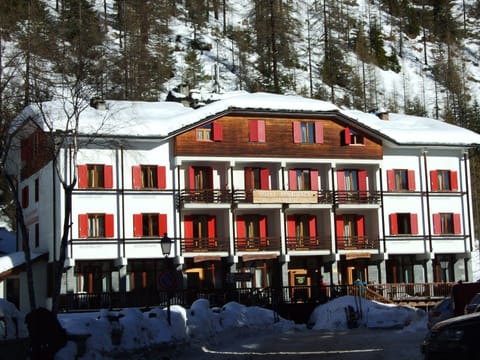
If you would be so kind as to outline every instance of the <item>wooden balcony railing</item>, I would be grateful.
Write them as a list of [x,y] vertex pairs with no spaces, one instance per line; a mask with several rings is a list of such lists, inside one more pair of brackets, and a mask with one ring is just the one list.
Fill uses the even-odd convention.
[[250,237],[248,238],[236,238],[235,241],[236,251],[269,251],[267,250],[276,251],[280,250],[280,237]]
[[181,191],[179,197],[179,205],[182,205],[186,203],[230,203],[232,200],[232,194],[230,190],[226,189],[210,189],[190,190],[186,189]]
[[228,251],[229,247],[229,242],[228,238],[221,238],[217,237],[213,238],[204,237],[200,238],[183,238],[180,240],[182,252],[209,252]]
[[345,204],[380,204],[381,197],[379,191],[335,191],[334,195],[336,203]]
[[294,251],[322,250],[329,250],[331,247],[331,238],[328,236],[320,237],[287,237],[287,246],[289,250]]
[[343,237],[337,237],[337,245],[339,250],[345,250],[366,249],[378,249],[379,245],[379,239],[372,239],[366,236],[345,236]]

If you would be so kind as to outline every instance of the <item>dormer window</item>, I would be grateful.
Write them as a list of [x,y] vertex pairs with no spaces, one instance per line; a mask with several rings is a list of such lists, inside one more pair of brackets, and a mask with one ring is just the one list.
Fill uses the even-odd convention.
[[345,128],[342,133],[342,140],[344,145],[365,145],[366,140],[364,135],[353,129],[349,128]]
[[197,128],[196,131],[196,140],[199,141],[219,141],[223,140],[223,136],[222,127],[219,123],[212,122]]

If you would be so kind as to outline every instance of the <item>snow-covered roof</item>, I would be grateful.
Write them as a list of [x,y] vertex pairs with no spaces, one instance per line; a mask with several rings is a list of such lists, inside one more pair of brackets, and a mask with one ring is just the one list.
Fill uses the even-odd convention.
[[[480,145],[480,135],[469,130],[435,119],[389,113],[389,120],[382,120],[374,114],[342,109],[328,102],[291,95],[282,95],[263,93],[236,92],[216,97],[215,101],[196,109],[188,108],[176,102],[145,102],[123,101],[106,101],[106,110],[99,110],[89,106],[81,112],[79,132],[83,134],[97,134],[115,136],[150,137],[168,137],[183,131],[204,120],[209,120],[231,110],[316,113],[337,112],[369,130],[395,143],[403,145],[428,145],[473,146]],[[42,109],[48,116],[48,126],[39,120],[39,110],[36,104],[28,107],[17,117],[17,123],[29,117],[36,119],[42,129],[66,130],[67,126],[63,109],[64,102],[52,101],[42,104]]]
[[[22,250],[21,252],[16,252],[5,255],[0,257],[0,277],[4,273],[24,264],[26,262],[25,258],[25,254]],[[32,252],[31,255],[31,260],[37,259],[39,257],[43,255],[42,253]]]

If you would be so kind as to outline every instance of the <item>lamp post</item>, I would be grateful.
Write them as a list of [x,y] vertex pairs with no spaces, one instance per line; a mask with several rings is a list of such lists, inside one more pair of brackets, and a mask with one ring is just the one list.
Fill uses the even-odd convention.
[[171,259],[168,258],[171,251],[172,241],[165,232],[160,243],[163,255],[165,256],[167,270],[161,275],[160,280],[161,285],[167,292],[167,320],[169,325],[171,325],[171,313],[170,309],[171,297],[171,291],[175,284],[175,275],[173,271],[173,267],[171,265]]
[[447,259],[444,258],[439,261],[440,265],[441,270],[442,268],[443,281],[446,282],[447,282],[447,271],[449,263],[448,259]]

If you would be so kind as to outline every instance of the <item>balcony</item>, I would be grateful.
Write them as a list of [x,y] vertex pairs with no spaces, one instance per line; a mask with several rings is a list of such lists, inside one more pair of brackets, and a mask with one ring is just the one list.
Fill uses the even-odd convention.
[[221,190],[219,189],[204,189],[200,190],[182,190],[178,198],[178,205],[182,206],[187,203],[212,203],[216,204],[223,203],[231,203],[232,199],[232,194],[230,190],[226,189]]
[[338,250],[353,250],[374,249],[378,249],[379,245],[378,239],[371,239],[366,236],[345,236],[343,237],[337,237],[337,242]]
[[379,191],[335,191],[334,195],[336,204],[380,204],[381,198]]
[[280,237],[250,237],[248,238],[235,238],[236,251],[280,251]]
[[228,238],[213,238],[204,237],[200,238],[181,238],[181,245],[182,253],[187,252],[221,252],[228,251],[229,247],[229,242]]
[[325,237],[287,237],[287,244],[288,250],[293,251],[299,251],[320,250],[329,250],[331,246],[331,241],[330,236]]
[[268,204],[268,203],[287,204],[295,203],[300,204],[332,204],[333,195],[331,191],[323,190],[307,190],[303,191],[299,190],[295,191],[281,190],[258,190],[260,189],[248,190],[241,189],[239,190],[235,190],[233,194],[233,201],[236,203],[245,203]]

